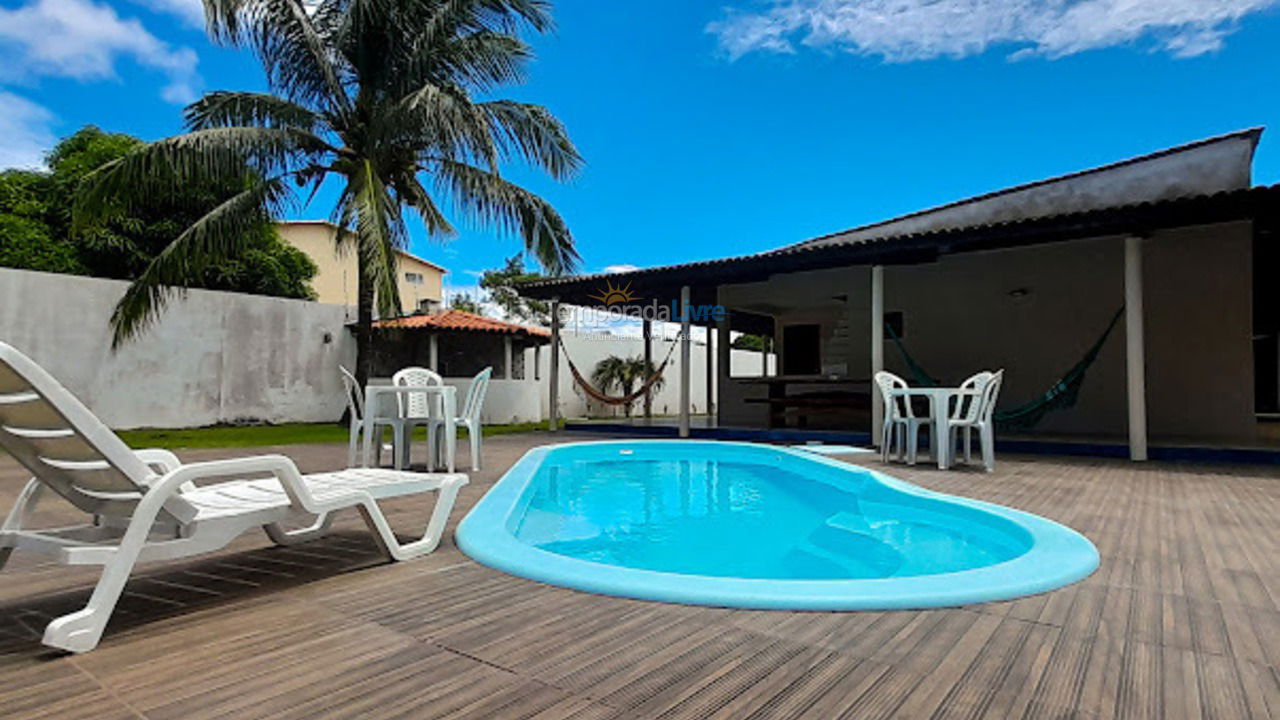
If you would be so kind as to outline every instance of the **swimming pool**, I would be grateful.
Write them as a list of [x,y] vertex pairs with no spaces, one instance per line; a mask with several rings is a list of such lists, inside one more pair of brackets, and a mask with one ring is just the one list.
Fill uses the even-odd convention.
[[1098,565],[1098,552],[1086,537],[1058,523],[1010,508],[932,492],[875,471],[791,448],[741,443],[689,441],[611,441],[542,446],[529,451],[474,507],[457,530],[458,545],[480,563],[518,576],[590,592],[669,602],[763,609],[845,610],[941,607],[1014,598],[1054,589],[1087,577]]

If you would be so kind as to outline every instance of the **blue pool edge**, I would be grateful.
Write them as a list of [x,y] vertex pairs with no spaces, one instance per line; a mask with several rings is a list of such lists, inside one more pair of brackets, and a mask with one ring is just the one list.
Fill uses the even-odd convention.
[[[649,440],[628,440],[550,444],[530,449],[490,489],[463,519],[455,534],[458,547],[476,562],[512,575],[557,586],[606,595],[672,603],[753,609],[834,611],[916,609],[947,607],[1014,599],[1057,589],[1088,577],[1099,565],[1099,554],[1091,542],[1077,531],[1048,519],[1000,505],[931,491],[872,469],[791,448],[737,442]],[[878,482],[905,493],[941,500],[991,513],[1018,525],[1033,537],[1031,549],[1016,558],[991,566],[957,572],[901,578],[833,580],[742,579],[641,570],[576,559],[541,550],[517,540],[507,528],[507,520],[545,456],[558,448],[613,445],[620,448],[654,444],[687,444],[700,442],[722,446],[765,447],[801,460],[835,467],[847,472],[866,472]]]

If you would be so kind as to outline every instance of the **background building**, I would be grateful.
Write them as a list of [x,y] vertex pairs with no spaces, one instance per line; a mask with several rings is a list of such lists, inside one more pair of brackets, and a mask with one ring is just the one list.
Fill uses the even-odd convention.
[[[308,255],[319,269],[312,283],[319,303],[356,306],[357,280],[357,258],[354,252],[339,253],[337,249],[337,234],[341,229],[332,223],[321,221],[291,221],[278,223],[278,232],[283,239]],[[441,308],[444,268],[404,252],[399,252],[399,268],[397,274],[402,316],[423,312],[433,312]]]

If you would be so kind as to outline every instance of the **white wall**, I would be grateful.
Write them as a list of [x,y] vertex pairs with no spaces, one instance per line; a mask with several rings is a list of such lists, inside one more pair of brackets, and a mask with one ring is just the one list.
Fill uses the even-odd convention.
[[345,405],[337,365],[354,363],[354,340],[344,326],[344,307],[309,302],[195,289],[170,303],[158,322],[115,353],[110,348],[109,316],[127,284],[119,281],[0,268],[0,339],[38,361],[112,428],[187,427],[239,421],[310,422],[337,420]]
[[[565,334],[564,339],[567,353],[584,376],[589,377],[597,362],[611,355],[622,357],[643,356],[643,340],[639,338]],[[588,398],[575,383],[562,355],[559,393],[563,418],[623,416],[624,407],[604,405]],[[675,349],[663,374],[665,382],[659,392],[654,394],[652,408],[654,415],[673,415],[679,412],[679,348]],[[695,333],[691,353],[691,413],[706,414],[706,345]],[[760,376],[762,366],[760,353],[752,351],[731,350],[731,375],[736,376]],[[543,347],[539,368],[543,379],[539,382],[543,417],[549,414],[548,372],[550,352],[549,347]],[[655,338],[652,342],[652,357],[655,365],[660,365],[676,341]],[[638,400],[633,407],[633,414],[639,416],[643,411],[643,400]],[[526,363],[526,373],[532,377],[532,359]],[[774,359],[769,355],[770,371],[774,369]],[[713,397],[716,385],[713,371]]]
[[[481,414],[481,423],[486,424],[509,424],[541,421],[544,417],[542,413],[542,397],[545,383],[539,383],[532,380],[508,380],[495,378],[490,380]],[[445,378],[445,383],[458,388],[457,393],[460,412],[471,382],[471,378]]]

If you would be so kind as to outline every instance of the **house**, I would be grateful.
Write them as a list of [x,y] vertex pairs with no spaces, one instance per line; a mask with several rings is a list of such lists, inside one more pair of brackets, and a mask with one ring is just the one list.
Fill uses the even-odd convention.
[[[809,426],[864,431],[875,437],[883,410],[869,378],[883,368],[910,379],[923,374],[952,385],[980,368],[1006,369],[999,410],[1031,407],[1075,368],[1086,370],[1076,396],[1020,432],[1045,439],[1123,442],[1134,459],[1146,459],[1149,437],[1157,442],[1249,446],[1269,443],[1274,426],[1261,422],[1278,410],[1280,305],[1277,301],[1275,232],[1280,211],[1280,186],[1252,187],[1252,159],[1263,130],[1250,129],[1075,173],[1022,185],[759,253],[617,274],[544,280],[521,287],[522,295],[581,306],[596,306],[606,285],[629,288],[628,303],[692,309],[685,323],[718,328],[718,423],[723,427]],[[772,336],[780,354],[779,374],[766,378],[730,378],[724,359],[731,331]],[[705,309],[712,305],[727,311],[719,323]]]
[[[307,254],[317,266],[318,272],[312,282],[318,302],[351,306],[357,305],[357,260],[355,252],[338,252],[337,234],[341,228],[331,223],[320,221],[288,221],[277,224],[277,230],[282,239]],[[398,251],[399,269],[397,275],[402,317],[421,312],[433,312],[442,306],[443,276],[448,270],[405,252]]]

